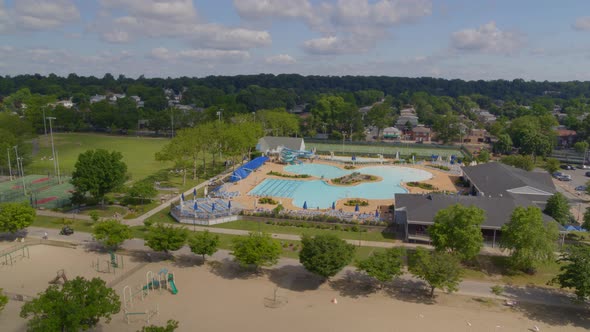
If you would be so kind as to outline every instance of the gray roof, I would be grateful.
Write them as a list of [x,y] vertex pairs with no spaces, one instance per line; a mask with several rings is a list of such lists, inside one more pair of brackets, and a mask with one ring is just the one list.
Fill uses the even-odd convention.
[[[475,206],[485,211],[485,219],[481,228],[495,229],[499,229],[509,220],[512,213],[516,207],[520,206],[524,207],[535,206],[531,201],[517,197],[482,197],[458,195],[432,194],[395,194],[395,205],[396,209],[404,208],[406,211],[408,223],[433,224],[435,215],[438,211],[455,204],[460,204],[464,206]],[[543,214],[543,218],[545,222],[555,221],[550,216]]]
[[[551,176],[545,172],[531,172],[497,162],[491,162],[474,166],[470,166],[462,167],[464,174],[478,190],[486,196],[499,197],[512,193],[508,190],[520,188],[525,188],[531,194],[550,195],[556,192]],[[514,194],[528,194],[523,192],[512,192]]]
[[285,147],[292,150],[299,150],[301,147],[303,142],[303,138],[283,137],[266,136],[261,138],[260,138],[256,147],[257,151],[265,152],[269,150],[276,150],[280,147]]

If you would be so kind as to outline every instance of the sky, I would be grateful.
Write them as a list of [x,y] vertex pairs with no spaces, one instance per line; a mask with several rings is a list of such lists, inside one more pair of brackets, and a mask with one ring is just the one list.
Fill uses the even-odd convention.
[[253,74],[266,73],[298,73],[304,75],[383,75],[388,76],[458,78],[468,80],[514,79],[559,81],[590,80],[590,1],[583,0],[260,0],[0,0],[0,75],[47,74],[54,73],[63,77],[71,73],[101,77],[106,73],[131,77],[164,77]]

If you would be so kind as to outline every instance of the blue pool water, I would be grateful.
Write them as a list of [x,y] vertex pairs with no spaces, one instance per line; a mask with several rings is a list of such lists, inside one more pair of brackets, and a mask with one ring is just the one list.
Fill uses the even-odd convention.
[[400,186],[400,182],[421,181],[431,178],[432,174],[422,170],[404,167],[388,166],[381,166],[367,167],[356,170],[344,170],[334,166],[319,164],[300,164],[285,167],[285,171],[298,174],[308,174],[316,177],[328,179],[340,177],[355,171],[360,173],[378,176],[382,178],[380,182],[364,183],[353,186],[334,186],[327,184],[322,180],[303,181],[297,180],[267,179],[254,188],[249,194],[255,196],[267,196],[292,198],[295,206],[302,207],[305,201],[309,208],[330,208],[333,202],[341,199],[352,198],[379,199],[393,199],[394,194],[407,192],[404,188]]

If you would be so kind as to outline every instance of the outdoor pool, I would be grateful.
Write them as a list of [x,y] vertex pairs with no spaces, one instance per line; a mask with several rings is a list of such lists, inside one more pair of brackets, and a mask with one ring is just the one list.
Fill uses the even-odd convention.
[[285,171],[298,174],[308,174],[316,177],[328,179],[340,177],[356,171],[365,174],[373,175],[383,178],[379,182],[363,183],[352,186],[332,186],[321,180],[302,181],[298,180],[266,179],[248,193],[254,196],[267,196],[292,198],[295,206],[302,207],[306,201],[308,208],[329,208],[334,201],[350,198],[381,199],[393,199],[394,194],[407,192],[400,184],[401,182],[420,181],[430,179],[433,175],[426,171],[412,168],[392,166],[380,166],[366,167],[355,170],[346,170],[333,166],[321,164],[298,164],[284,167]]

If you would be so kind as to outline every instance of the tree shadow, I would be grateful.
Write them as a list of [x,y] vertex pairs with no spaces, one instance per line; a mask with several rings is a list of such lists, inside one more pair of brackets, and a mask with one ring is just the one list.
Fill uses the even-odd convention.
[[271,269],[266,271],[270,281],[276,284],[278,287],[300,292],[318,289],[323,282],[322,278],[315,275],[306,270],[302,265],[284,265],[279,268]]
[[206,265],[208,266],[210,271],[217,276],[230,280],[236,279],[240,279],[244,280],[249,279],[253,279],[259,277],[264,274],[262,270],[253,268],[245,268],[239,265],[239,264],[228,258],[224,258],[223,260],[219,261],[208,261]]
[[188,267],[201,266],[205,264],[205,262],[201,256],[197,256],[192,254],[179,254],[181,255],[176,255],[173,264],[176,267],[183,268]]
[[14,233],[6,232],[4,233],[0,232],[0,242],[13,242],[17,243],[16,239],[22,238],[26,238],[28,234],[28,232],[25,228]]
[[435,304],[436,302],[435,298],[431,297],[429,289],[426,286],[424,282],[418,280],[398,278],[388,284],[384,289],[386,293],[394,299],[406,302],[424,304]]
[[341,296],[345,297],[356,298],[366,297],[376,292],[378,289],[377,283],[373,279],[362,273],[355,271],[346,271],[342,277],[342,278],[331,280],[329,284],[335,290],[339,292]]

